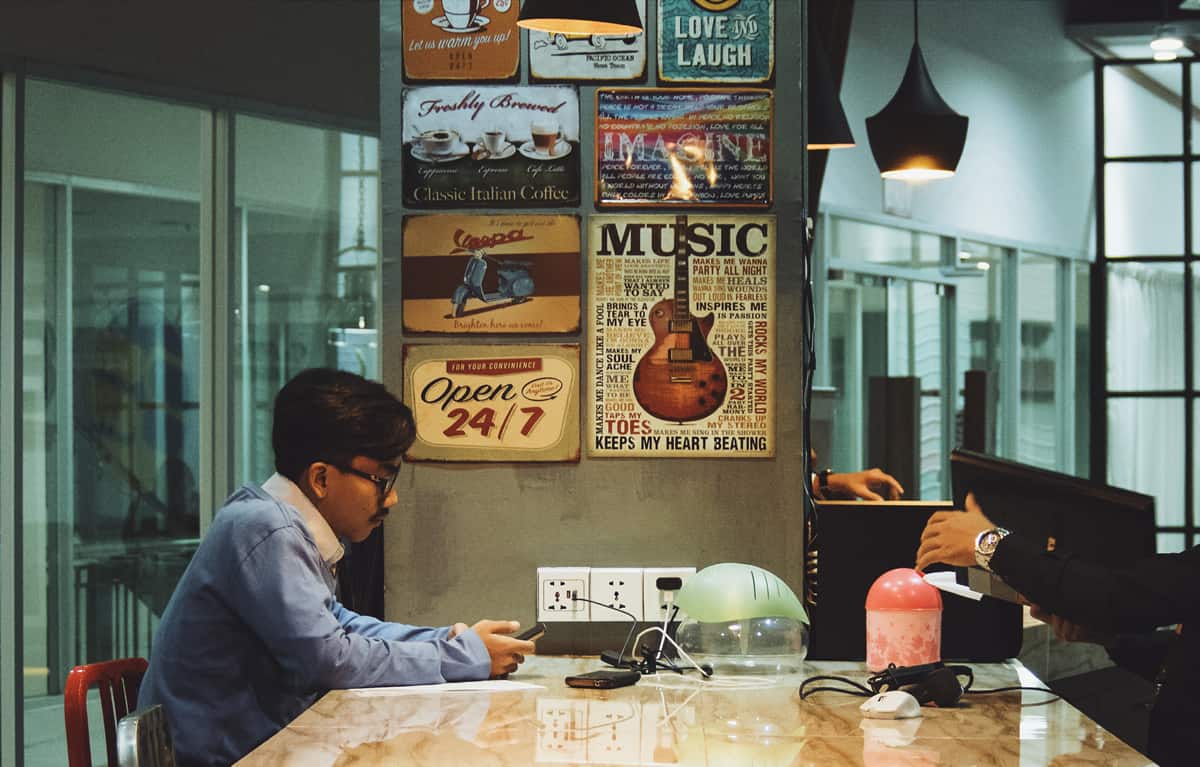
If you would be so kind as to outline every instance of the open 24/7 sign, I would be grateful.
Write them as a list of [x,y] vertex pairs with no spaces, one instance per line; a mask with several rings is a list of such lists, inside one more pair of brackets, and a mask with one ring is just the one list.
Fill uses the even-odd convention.
[[405,456],[407,460],[450,461],[577,461],[579,457],[579,345],[492,345],[482,346],[404,345],[404,401],[413,411],[417,427],[417,439]]

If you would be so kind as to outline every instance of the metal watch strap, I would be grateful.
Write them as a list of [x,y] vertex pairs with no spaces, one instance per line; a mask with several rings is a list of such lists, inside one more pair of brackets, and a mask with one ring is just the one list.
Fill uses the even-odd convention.
[[981,532],[976,536],[974,544],[974,551],[976,562],[981,568],[991,572],[990,562],[1000,540],[1009,535],[1010,531],[1000,527],[995,527]]

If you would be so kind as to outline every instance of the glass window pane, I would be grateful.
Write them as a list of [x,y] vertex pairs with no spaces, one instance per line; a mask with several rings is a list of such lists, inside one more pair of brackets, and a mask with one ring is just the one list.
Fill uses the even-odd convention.
[[935,499],[948,497],[949,483],[944,481],[943,470],[945,459],[942,429],[943,414],[941,397],[942,355],[942,299],[935,286],[927,283],[910,283],[912,314],[910,342],[913,350],[911,375],[917,376],[921,381],[920,416],[919,496],[912,495],[923,499]]
[[235,467],[238,481],[263,481],[274,472],[270,443],[271,407],[275,393],[292,375],[312,366],[340,367],[374,379],[379,377],[377,330],[379,243],[379,177],[377,140],[370,137],[238,115],[235,134],[238,252],[239,267],[234,280],[234,317],[233,366]]
[[1180,154],[1182,150],[1182,128],[1179,105],[1182,100],[1182,67],[1178,64],[1147,64],[1131,66],[1111,66],[1103,68],[1105,156],[1124,156],[1158,154]]
[[981,370],[987,373],[986,452],[997,453],[1003,420],[1000,390],[1002,368],[1001,345],[1001,319],[1003,315],[1003,264],[1008,252],[1004,249],[980,243],[963,243],[963,251],[971,253],[970,262],[987,267],[979,269],[979,276],[960,279],[956,291],[957,336],[956,341],[957,356],[956,365],[957,410],[961,413],[964,407],[963,390],[965,372],[971,370]]
[[1182,256],[1184,238],[1182,165],[1177,163],[1107,163],[1105,167],[1105,251],[1108,258],[1144,255]]
[[1058,405],[1056,399],[1060,335],[1056,327],[1058,299],[1058,259],[1032,254],[1023,254],[1019,265],[1018,278],[1018,308],[1020,351],[1020,397],[1016,460],[1051,469],[1059,467]]
[[1074,446],[1075,454],[1074,473],[1082,477],[1090,477],[1091,401],[1090,397],[1091,373],[1090,282],[1092,265],[1088,263],[1074,263],[1073,267],[1075,286],[1074,322],[1073,327],[1074,336],[1075,412],[1075,433]]
[[940,276],[941,242],[938,236],[881,225],[834,217],[831,221],[832,227],[832,258],[898,266],[935,272]]
[[28,293],[40,300],[25,302],[25,419],[23,427],[26,762],[38,764],[67,763],[62,728],[61,684],[72,665],[127,656],[148,656],[157,621],[198,540],[199,204],[202,110],[31,79],[26,90],[25,267]]
[[1184,551],[1187,547],[1186,540],[1187,536],[1182,533],[1159,533],[1156,537],[1156,549],[1157,553],[1178,553]]
[[1158,526],[1182,526],[1184,514],[1184,407],[1182,398],[1112,398],[1108,405],[1108,483],[1154,496],[1156,518]]
[[[1107,325],[1108,389],[1114,391],[1173,390],[1183,388],[1183,356],[1181,322],[1183,315],[1183,264],[1137,263],[1113,263],[1107,267],[1108,311]],[[1111,432],[1108,441],[1113,444]]]

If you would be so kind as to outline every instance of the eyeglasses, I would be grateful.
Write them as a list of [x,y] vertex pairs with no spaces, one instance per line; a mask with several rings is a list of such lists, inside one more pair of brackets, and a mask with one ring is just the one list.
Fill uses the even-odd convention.
[[399,474],[398,470],[387,476],[382,477],[374,474],[362,471],[350,466],[337,466],[335,467],[344,472],[353,474],[368,480],[375,484],[380,498],[387,498],[391,492],[395,484]]

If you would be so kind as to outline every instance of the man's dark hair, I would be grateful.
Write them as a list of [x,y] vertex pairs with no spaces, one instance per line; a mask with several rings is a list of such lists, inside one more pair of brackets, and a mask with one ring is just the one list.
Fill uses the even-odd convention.
[[272,437],[276,472],[297,482],[309,465],[319,461],[346,467],[353,457],[362,455],[380,461],[391,461],[408,449],[416,438],[415,425],[411,411],[382,385],[349,372],[326,368],[313,368],[301,372],[284,385],[275,398]]

